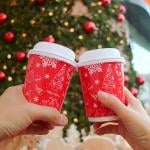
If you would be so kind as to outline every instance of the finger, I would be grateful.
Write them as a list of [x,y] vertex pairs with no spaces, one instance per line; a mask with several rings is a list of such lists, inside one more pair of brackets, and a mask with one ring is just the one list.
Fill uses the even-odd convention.
[[129,106],[130,105],[141,105],[141,103],[138,99],[134,97],[130,91],[126,88],[124,88],[125,94],[125,98]]
[[51,130],[55,128],[53,126],[49,127],[51,126],[47,127],[45,126],[41,127],[43,126],[37,126],[31,125],[33,126],[28,127],[26,130],[21,133],[22,134],[33,134],[40,135],[44,135],[49,133],[49,130]]
[[123,119],[126,115],[127,113],[128,115],[128,108],[116,97],[111,94],[109,94],[105,92],[99,91],[98,94],[98,100],[106,107],[112,110],[116,113],[118,117]]
[[43,121],[53,125],[60,126],[58,125],[62,126],[66,125],[68,121],[66,117],[67,116],[65,116],[61,114],[56,109],[44,106],[42,106],[34,104],[28,104],[29,115],[31,116],[32,121]]
[[98,128],[99,129],[95,130],[95,133],[99,135],[108,134],[120,134],[118,128],[118,126],[116,125],[110,125],[108,126],[104,126],[106,127]]

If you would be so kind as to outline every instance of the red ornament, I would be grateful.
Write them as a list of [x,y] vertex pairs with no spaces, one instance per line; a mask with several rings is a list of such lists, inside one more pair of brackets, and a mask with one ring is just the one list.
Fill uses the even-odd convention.
[[24,52],[18,51],[16,54],[16,59],[19,61],[24,61],[26,57],[26,54]]
[[134,87],[133,86],[130,90],[133,96],[137,97],[138,93],[138,89]]
[[126,75],[124,75],[124,83],[125,85],[128,84],[129,80],[129,77]]
[[54,43],[55,41],[55,39],[52,35],[47,37],[43,40],[46,42]]
[[7,19],[7,14],[3,13],[0,13],[0,24],[4,23]]
[[136,83],[139,85],[143,85],[145,81],[145,80],[144,76],[140,76],[136,77]]
[[0,81],[1,81],[5,80],[6,76],[4,72],[2,71],[0,71]]
[[14,41],[14,37],[15,37],[14,33],[10,31],[11,32],[6,32],[4,36],[4,40],[7,42],[13,42]]
[[112,0],[101,0],[103,6],[106,7],[110,5],[111,1]]
[[118,22],[122,23],[125,19],[124,15],[122,14],[118,14],[117,21],[118,19]]
[[35,2],[34,0],[35,4],[40,5],[44,5],[46,1],[47,0],[35,0]]
[[124,5],[120,5],[119,8],[120,13],[125,14],[126,12],[126,7]]
[[88,21],[84,23],[83,28],[85,31],[85,32],[90,33],[94,32],[96,30],[96,26],[94,22],[90,21]]

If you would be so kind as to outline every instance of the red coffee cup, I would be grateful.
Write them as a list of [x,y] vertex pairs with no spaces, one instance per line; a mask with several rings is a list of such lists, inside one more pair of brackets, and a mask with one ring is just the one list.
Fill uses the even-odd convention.
[[23,92],[26,98],[29,102],[41,105],[53,107],[60,111],[62,107],[71,78],[76,68],[75,57],[75,55],[73,51],[63,46],[57,44],[45,42],[40,42],[35,45],[33,49],[29,51],[28,56],[29,57],[25,81],[24,85]]
[[120,101],[125,104],[124,93],[124,89],[123,91],[124,85],[124,79],[123,81],[124,75],[123,68],[124,60],[122,56],[121,58],[119,51],[116,49],[111,48],[108,48],[104,49],[99,49],[86,52],[81,55],[79,60],[78,67],[80,78],[83,94],[86,113],[87,116],[89,121],[94,122],[101,122],[117,120],[118,118],[113,111],[103,106],[98,100],[98,99],[97,95],[99,90],[107,92],[112,94],[119,98]]

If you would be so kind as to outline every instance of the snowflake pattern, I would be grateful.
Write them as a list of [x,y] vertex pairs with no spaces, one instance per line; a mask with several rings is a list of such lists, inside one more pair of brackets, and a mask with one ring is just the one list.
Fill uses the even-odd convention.
[[102,68],[100,64],[93,64],[95,65],[90,65],[84,68],[88,69],[89,74],[91,75],[97,72],[102,72]]
[[39,98],[38,97],[34,97],[33,100],[34,102],[38,102],[39,100]]
[[95,104],[93,106],[94,109],[98,108],[98,106],[99,105]]
[[48,75],[47,73],[45,76],[45,79],[49,79],[50,77],[49,73]]
[[57,66],[58,60],[54,58],[49,58],[40,56],[42,57],[40,57],[42,61],[42,66],[45,67],[49,66],[53,68],[57,68]]
[[35,88],[35,89],[38,94],[39,94],[44,91],[43,90],[43,89],[38,87],[37,85]]
[[94,81],[95,85],[99,85],[100,83],[100,81],[98,80],[96,80]]

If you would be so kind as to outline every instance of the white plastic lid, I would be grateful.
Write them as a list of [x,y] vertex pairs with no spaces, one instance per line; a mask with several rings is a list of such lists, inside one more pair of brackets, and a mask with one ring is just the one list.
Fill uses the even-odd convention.
[[82,66],[91,64],[101,62],[99,63],[108,62],[125,62],[124,58],[122,57],[121,57],[120,53],[117,49],[113,48],[105,48],[103,49],[97,49],[89,51],[88,51],[84,53],[80,56],[78,66]]
[[61,45],[54,43],[44,42],[40,42],[38,43],[29,51],[28,55],[33,54],[37,54],[49,57],[54,56],[56,58],[58,57],[59,58],[66,62],[71,62],[71,65],[72,63],[75,67],[76,65],[75,60],[75,56],[74,52],[70,49]]

